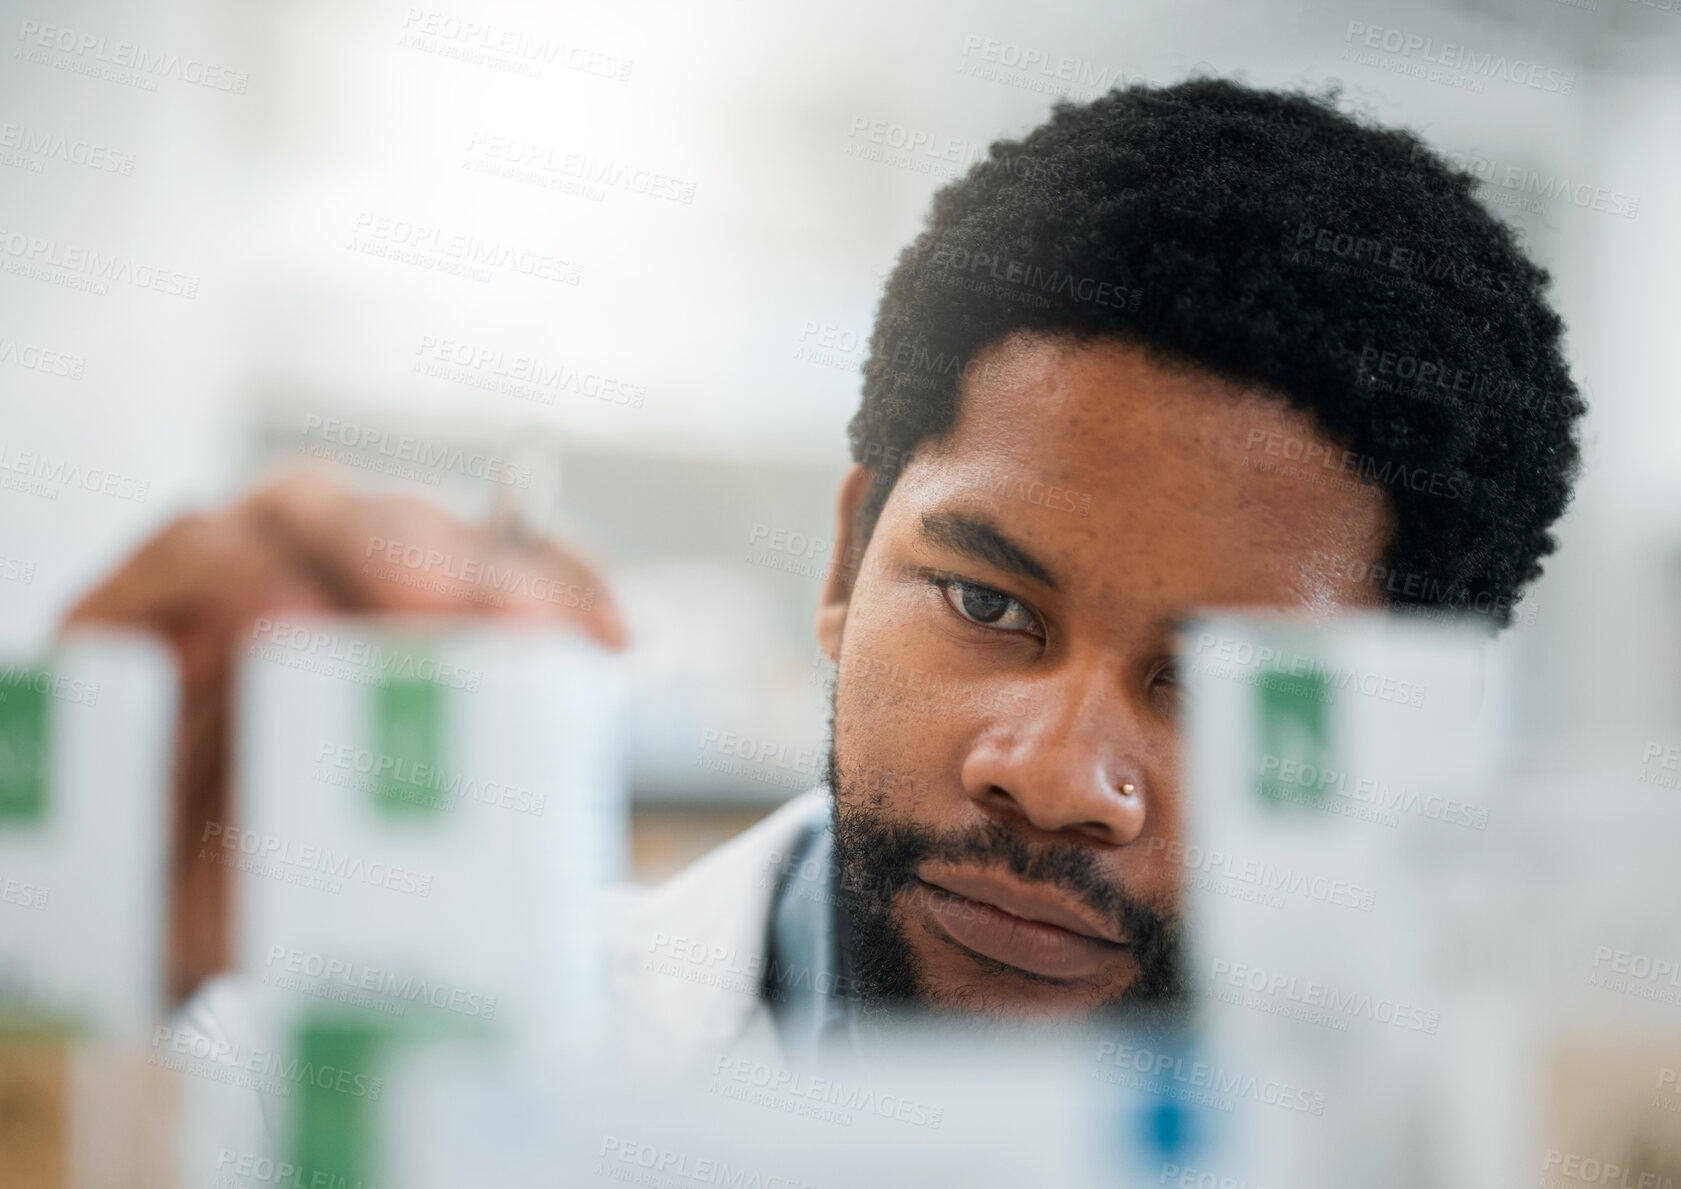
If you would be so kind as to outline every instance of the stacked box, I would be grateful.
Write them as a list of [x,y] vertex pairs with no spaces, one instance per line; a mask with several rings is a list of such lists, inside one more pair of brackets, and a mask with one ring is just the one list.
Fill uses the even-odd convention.
[[146,1045],[163,1011],[169,796],[176,690],[174,663],[164,648],[146,636],[86,630],[69,637],[41,663],[0,665],[0,1103],[0,1183],[42,1187],[160,1184],[158,1137],[167,1131]]

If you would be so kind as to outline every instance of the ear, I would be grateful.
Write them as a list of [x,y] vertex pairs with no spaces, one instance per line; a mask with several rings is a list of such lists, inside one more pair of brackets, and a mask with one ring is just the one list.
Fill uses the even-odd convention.
[[851,595],[861,564],[864,546],[855,533],[856,514],[876,479],[875,472],[855,463],[841,481],[837,501],[834,551],[826,582],[819,599],[816,617],[816,635],[821,650],[832,661],[837,661]]

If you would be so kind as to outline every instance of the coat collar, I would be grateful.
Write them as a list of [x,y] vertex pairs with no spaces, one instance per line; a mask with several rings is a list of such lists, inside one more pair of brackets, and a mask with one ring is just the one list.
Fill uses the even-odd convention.
[[613,988],[619,1052],[632,1067],[642,1070],[700,1069],[720,1053],[747,1047],[777,1051],[775,1028],[760,991],[769,949],[771,908],[784,860],[792,855],[811,820],[828,815],[828,792],[820,787],[799,796],[658,887],[640,892],[627,904],[613,962]]

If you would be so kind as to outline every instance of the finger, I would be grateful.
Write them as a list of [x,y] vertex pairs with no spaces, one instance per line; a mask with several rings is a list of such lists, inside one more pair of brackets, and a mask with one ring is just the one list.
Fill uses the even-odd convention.
[[186,618],[230,576],[243,572],[242,562],[250,561],[250,542],[241,540],[224,520],[212,516],[192,515],[178,518],[145,543],[97,587],[85,594],[69,611],[66,622],[100,621],[159,628],[172,627],[176,621]]
[[230,638],[255,616],[272,609],[327,610],[338,606],[332,595],[289,567],[287,561],[225,515],[183,517],[148,542],[107,580],[76,603],[64,620],[61,631],[96,622],[150,630],[164,636],[176,650],[187,696],[226,666]]
[[351,491],[320,468],[290,469],[251,492],[231,513],[247,530],[289,558],[294,567],[334,594],[345,608],[359,610],[438,612],[454,609],[425,584],[382,581],[381,556],[393,542],[387,535],[395,532],[398,552],[412,545],[423,559],[428,550],[442,555],[463,530],[443,511],[420,501],[397,496],[370,500]]
[[346,605],[360,610],[429,613],[474,611],[472,591],[456,580],[462,575],[479,573],[471,553],[472,534],[468,527],[432,503],[409,496],[365,497],[352,492],[320,470],[299,468],[287,472],[253,492],[234,513],[294,559],[294,564],[337,593]]
[[546,539],[487,535],[480,546],[486,550],[481,585],[498,591],[502,609],[510,614],[561,619],[582,626],[591,637],[610,649],[618,650],[628,646],[628,635],[620,610],[600,572],[572,550]]
[[545,540],[526,545],[481,526],[465,524],[430,502],[400,495],[370,499],[355,495],[320,471],[294,470],[261,487],[235,511],[291,553],[319,584],[337,591],[347,605],[371,611],[503,615],[574,623],[607,648],[623,648],[628,640],[621,615],[597,572],[568,550]]

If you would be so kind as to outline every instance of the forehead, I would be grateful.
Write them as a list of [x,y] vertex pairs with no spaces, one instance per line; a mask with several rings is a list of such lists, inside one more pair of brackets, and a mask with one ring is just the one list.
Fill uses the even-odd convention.
[[1324,438],[1309,417],[1268,394],[1229,383],[1204,371],[1167,365],[1130,344],[1018,335],[980,355],[964,380],[958,422],[941,440],[924,444],[904,472],[882,519],[904,523],[936,508],[980,512],[1058,571],[1089,585],[1125,584],[1130,598],[1151,590],[1163,601],[1202,605],[1370,603],[1371,591],[1339,577],[1380,559],[1392,515],[1384,491],[1336,465],[1345,452]]

